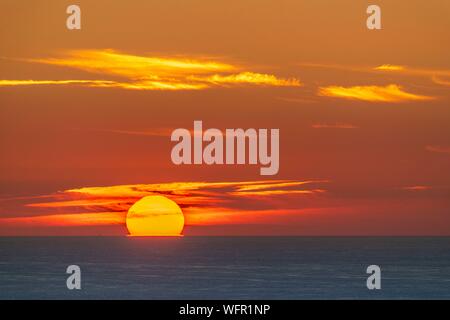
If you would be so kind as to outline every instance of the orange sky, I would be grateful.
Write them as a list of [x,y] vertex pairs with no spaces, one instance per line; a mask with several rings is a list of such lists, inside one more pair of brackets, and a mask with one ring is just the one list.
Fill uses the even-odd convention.
[[[365,25],[367,1],[205,1],[77,1],[82,11],[82,30],[70,31],[65,28],[66,8],[72,1],[41,1],[37,3],[7,0],[2,2],[0,16],[0,235],[126,235],[124,220],[126,210],[143,195],[163,194],[178,202],[186,216],[185,235],[450,235],[450,42],[450,3],[441,0],[419,1],[376,1],[382,10],[382,30],[368,31]],[[204,128],[280,128],[280,172],[268,180],[259,175],[259,166],[174,166],[170,158],[170,132],[178,127],[192,130],[193,120],[202,120]]]

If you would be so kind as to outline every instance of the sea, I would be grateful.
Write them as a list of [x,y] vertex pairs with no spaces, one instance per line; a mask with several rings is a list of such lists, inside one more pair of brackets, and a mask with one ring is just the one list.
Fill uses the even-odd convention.
[[[0,238],[0,299],[188,299],[192,300],[203,299],[375,299],[450,299],[450,237],[186,237],[4,237]],[[380,289],[369,290],[367,286],[367,268],[373,264],[380,268]],[[67,279],[72,275],[65,272],[70,265],[79,265],[81,290],[68,290]]]

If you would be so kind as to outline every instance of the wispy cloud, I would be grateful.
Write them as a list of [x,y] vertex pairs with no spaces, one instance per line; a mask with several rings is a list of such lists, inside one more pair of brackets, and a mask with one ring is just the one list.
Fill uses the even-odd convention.
[[450,76],[450,70],[444,69],[419,68],[408,66],[389,64],[385,64],[371,68],[375,71],[388,72],[392,72],[410,75],[423,76]]
[[9,224],[18,224],[22,226],[32,225],[33,226],[43,226],[43,225],[53,227],[62,226],[60,227],[69,226],[87,226],[118,225],[125,224],[125,215],[117,212],[98,212],[96,213],[84,213],[62,214],[45,215],[29,217],[18,217],[1,219],[2,223]]
[[431,152],[442,153],[450,154],[450,146],[444,146],[434,145],[430,145],[425,147],[426,150]]
[[100,87],[113,86],[117,85],[117,82],[104,80],[0,80],[0,86],[19,86],[42,85],[68,85],[72,84],[79,85],[84,85],[94,87]]
[[378,66],[374,68],[374,70],[387,71],[401,71],[405,70],[405,68],[404,66],[396,65],[387,64],[383,64],[383,65]]
[[305,104],[315,104],[319,102],[319,99],[313,96],[311,98],[301,97],[278,97],[275,99],[279,100],[292,103]]
[[359,65],[347,65],[327,63],[300,63],[299,66],[311,68],[318,68],[339,70],[349,72],[357,72],[372,73],[389,72],[409,75],[424,76],[450,76],[450,70],[448,69],[419,68],[410,66],[394,64],[382,64],[377,66]]
[[401,188],[404,190],[411,191],[424,191],[432,189],[432,187],[423,185],[417,185],[413,186],[410,186]]
[[[201,222],[211,224],[216,220],[225,221],[230,217],[236,222],[262,210],[276,215],[283,201],[292,201],[292,196],[301,199],[305,197],[318,196],[326,192],[325,185],[328,180],[307,180],[303,181],[281,180],[262,180],[260,181],[223,182],[179,182],[155,184],[141,184],[95,187],[86,187],[66,190],[45,197],[44,203],[33,197],[29,202],[24,204],[31,212],[26,216],[5,218],[0,220],[4,222],[31,223],[51,226],[58,225],[98,225],[123,223],[130,206],[140,198],[150,195],[163,195],[175,201],[182,209],[185,214],[187,223],[193,224]],[[302,207],[296,205],[296,209]]]
[[416,68],[397,65],[384,64],[384,65],[379,66],[372,69],[376,71],[389,72],[403,74],[413,76],[417,76],[430,77],[431,81],[437,84],[445,86],[450,86],[450,81],[441,78],[450,77],[450,70],[443,69],[443,70],[436,69],[432,69]]
[[104,50],[76,50],[68,51],[63,57],[59,58],[28,59],[28,61],[77,68],[82,70],[104,74],[119,75],[128,78],[146,78],[152,75],[156,75],[170,77],[173,73],[186,75],[197,74],[206,74],[213,72],[235,71],[237,68],[233,65],[204,58],[200,59],[186,58],[176,58],[132,55],[123,53],[109,49]]
[[125,135],[145,136],[158,137],[170,137],[171,133],[172,133],[173,129],[169,128],[153,128],[155,129],[141,130],[131,130],[109,129],[92,129],[88,131],[91,131],[109,133]]
[[401,86],[395,84],[391,84],[386,86],[378,86],[374,85],[368,86],[350,86],[352,87],[334,86],[320,87],[318,94],[322,96],[341,98],[354,100],[358,100],[374,102],[392,102],[415,101],[428,100],[435,99],[432,97],[405,92]]
[[450,86],[450,80],[446,80],[442,79],[439,77],[435,75],[433,75],[432,78],[431,78],[434,83],[445,86]]
[[220,75],[218,74],[203,78],[199,77],[193,78],[199,81],[206,81],[213,84],[233,85],[238,84],[253,84],[257,85],[280,86],[300,86],[301,84],[299,80],[294,78],[288,79],[280,79],[273,75],[250,72],[240,72],[242,73],[227,75]]
[[329,69],[348,72],[354,72],[382,74],[388,73],[401,75],[425,77],[432,79],[430,80],[436,84],[446,86],[450,86],[450,81],[446,79],[450,76],[450,69],[421,68],[403,65],[393,64],[383,64],[376,66],[368,66],[346,65],[323,63],[301,63],[300,66],[304,67]]
[[311,127],[315,129],[357,129],[358,127],[354,125],[345,123],[315,123],[317,124],[312,124]]
[[253,191],[249,191],[237,193],[233,193],[235,194],[243,196],[258,196],[256,197],[267,196],[288,195],[296,195],[300,194],[307,195],[312,195],[317,194],[324,193],[327,191],[323,189],[310,189],[308,190],[269,190]]
[[114,77],[114,79],[102,80],[0,80],[0,86],[29,85],[48,85],[69,84],[100,87],[111,87],[135,90],[198,90],[213,87],[224,87],[248,85],[261,86],[301,86],[301,82],[296,78],[287,79],[268,74],[251,71],[242,66],[214,60],[209,58],[164,57],[152,56],[141,56],[122,53],[112,50],[73,50],[60,57],[21,60],[28,62],[46,64],[78,69],[91,73],[100,74],[104,77]]
[[310,195],[323,193],[327,191],[325,189],[315,188],[298,189],[298,187],[305,185],[312,184],[321,184],[329,182],[328,180],[309,180],[305,181],[287,181],[269,182],[262,184],[252,184],[237,186],[236,191],[230,193],[237,196],[268,196],[283,195],[306,194],[310,194]]

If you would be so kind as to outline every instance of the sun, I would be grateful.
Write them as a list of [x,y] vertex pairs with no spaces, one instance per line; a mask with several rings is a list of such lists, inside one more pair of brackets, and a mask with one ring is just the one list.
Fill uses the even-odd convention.
[[126,223],[130,236],[181,236],[184,226],[184,216],[180,207],[173,201],[163,196],[146,196],[139,200],[130,207],[126,219]]

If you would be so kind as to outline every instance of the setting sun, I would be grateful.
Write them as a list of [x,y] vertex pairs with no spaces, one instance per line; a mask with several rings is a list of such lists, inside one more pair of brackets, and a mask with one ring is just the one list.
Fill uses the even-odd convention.
[[126,223],[130,236],[180,236],[184,226],[184,216],[180,207],[173,201],[163,196],[146,196],[135,203],[128,211]]

